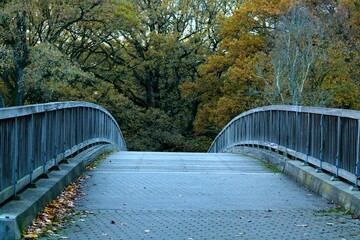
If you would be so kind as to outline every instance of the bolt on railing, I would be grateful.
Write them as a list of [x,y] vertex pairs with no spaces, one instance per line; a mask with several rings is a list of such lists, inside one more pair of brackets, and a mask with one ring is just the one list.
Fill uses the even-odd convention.
[[269,149],[277,151],[315,166],[320,170],[324,170],[334,174],[335,178],[340,177],[354,183],[354,187],[357,189],[359,185],[360,173],[360,111],[337,109],[294,106],[269,106],[254,109],[243,113],[231,120],[218,135],[210,146],[208,152],[223,152],[231,150],[234,146],[255,146]]
[[32,182],[41,175],[47,173],[49,169],[58,166],[59,162],[80,151],[94,145],[103,144],[110,144],[115,146],[120,150],[126,150],[126,146],[120,129],[115,120],[108,111],[97,105],[83,102],[62,102],[60,103],[53,103],[4,108],[0,108],[0,204],[11,197],[16,195],[20,190]]

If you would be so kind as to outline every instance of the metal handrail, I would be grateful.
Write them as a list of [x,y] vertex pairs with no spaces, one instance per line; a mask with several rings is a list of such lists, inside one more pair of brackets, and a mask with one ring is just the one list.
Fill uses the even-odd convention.
[[223,152],[228,151],[237,146],[263,147],[281,152],[287,155],[316,166],[321,170],[325,170],[331,173],[336,177],[341,177],[353,183],[358,187],[360,174],[360,111],[340,109],[308,107],[298,106],[268,106],[258,108],[242,113],[230,121],[217,136],[209,148],[208,152]]
[[120,150],[126,150],[126,145],[120,129],[117,123],[110,113],[103,108],[94,104],[83,102],[59,102],[57,103],[51,103],[5,108],[0,108],[0,204],[14,195],[41,175],[47,173],[49,169],[59,164],[59,162],[78,152],[95,145],[102,144],[110,144],[115,146]]

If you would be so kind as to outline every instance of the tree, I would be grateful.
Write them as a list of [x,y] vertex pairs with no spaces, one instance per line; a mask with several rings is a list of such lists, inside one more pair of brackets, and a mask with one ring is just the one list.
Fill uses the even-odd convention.
[[[218,48],[219,38],[219,22],[224,16],[229,16],[241,0],[222,1],[224,0],[147,1],[133,0],[59,1],[55,0],[38,1],[24,0],[13,0],[0,3],[2,20],[0,31],[1,39],[0,45],[2,53],[0,61],[0,95],[6,105],[17,105],[51,101],[85,99],[104,104],[115,112],[118,110],[109,104],[117,105],[130,120],[132,115],[140,118],[139,126],[135,121],[128,120],[120,114],[114,113],[129,134],[133,149],[142,148],[140,142],[148,142],[147,147],[153,149],[150,145],[160,150],[173,149],[179,146],[189,149],[191,145],[181,144],[186,136],[195,139],[192,126],[199,101],[183,97],[178,87],[185,82],[194,82],[198,76],[197,70],[200,64],[204,62],[207,55]],[[177,136],[174,141],[164,133],[162,135],[165,140],[158,144],[157,136],[138,131],[140,125],[146,129],[145,122],[151,126],[150,132],[163,132],[161,124],[156,120],[158,115],[166,123],[162,124],[173,130],[171,136]],[[115,104],[115,98],[124,101],[124,105]],[[19,28],[17,23],[21,22],[23,27]],[[107,97],[105,93],[112,95]]]
[[267,101],[271,104],[285,104],[297,105],[302,103],[306,82],[308,78],[315,59],[314,41],[316,29],[305,5],[301,4],[296,4],[290,8],[288,13],[283,15],[280,19],[274,26],[275,30],[272,32],[274,45],[271,50],[268,60],[270,60],[272,69],[272,74],[271,79],[266,78],[264,73],[260,69],[259,73],[265,83],[265,90],[264,95]]
[[0,11],[0,45],[1,43],[0,53],[2,56],[1,61],[0,78],[3,80],[6,87],[12,100],[12,104],[16,105],[20,105],[23,103],[24,93],[24,84],[23,73],[27,63],[28,54],[26,12],[16,8],[7,12],[3,10]]
[[233,117],[242,112],[263,104],[262,96],[260,94],[263,90],[263,85],[258,75],[255,67],[260,58],[269,51],[269,47],[267,43],[268,38],[273,30],[274,24],[289,5],[288,1],[245,1],[235,13],[226,19],[220,27],[220,42],[219,47],[216,52],[207,59],[206,63],[202,65],[199,71],[201,77],[194,83],[187,83],[183,86],[184,92],[190,96],[196,96],[200,103],[194,124],[197,132],[203,134],[212,139],[226,123]]
[[[173,136],[179,135],[183,137],[193,135],[192,125],[198,106],[197,100],[182,97],[178,86],[185,82],[194,82],[197,77],[197,70],[200,64],[204,62],[206,57],[212,50],[217,48],[217,25],[220,18],[225,15],[230,14],[236,1],[213,1],[195,0],[177,1],[173,0],[163,1],[124,1],[113,7],[114,21],[105,28],[112,33],[106,37],[107,41],[103,48],[108,50],[111,55],[110,61],[105,61],[91,71],[98,77],[113,84],[118,91],[133,101],[137,107],[143,120],[146,113],[154,117],[153,112],[165,114],[162,118],[174,130]],[[155,135],[140,136],[139,128],[134,125],[133,131],[139,142],[143,139],[150,144],[158,142]],[[168,145],[164,141],[161,148],[158,144],[158,150],[174,149],[178,145],[182,145],[180,140],[176,144],[168,138]],[[101,54],[93,54],[88,59],[80,58],[81,65],[86,66],[100,58]],[[161,125],[148,123],[152,127],[151,132],[161,131]]]
[[[80,69],[81,68],[71,61],[69,57],[60,52],[55,46],[47,43],[42,43],[29,48],[29,59],[32,59],[24,71],[24,79],[26,79],[24,89],[24,99],[27,99],[27,103],[32,103],[76,100],[85,98],[86,90],[96,85],[94,76],[90,73],[86,73]],[[94,90],[88,92],[88,94],[92,93]]]
[[274,1],[253,0],[245,1],[238,10],[224,21],[220,28],[220,40],[219,47],[215,53],[207,58],[206,63],[201,66],[199,72],[201,77],[193,83],[186,82],[182,87],[184,95],[198,98],[199,106],[194,125],[198,133],[203,134],[212,138],[234,116],[244,111],[257,106],[267,104],[285,104],[323,106],[346,108],[359,108],[359,40],[359,6],[358,1],[352,0],[337,1],[333,0],[309,1]]
[[0,108],[6,107],[5,106],[4,101],[2,96],[1,95],[0,93]]
[[314,1],[310,4],[306,1],[310,10],[318,30],[318,37],[314,45],[317,52],[317,57],[314,63],[314,67],[310,73],[310,81],[308,87],[309,96],[305,99],[304,104],[342,108],[360,109],[360,95],[359,76],[360,72],[359,67],[360,60],[359,53],[359,17],[360,13],[359,8],[360,6],[357,0],[344,0],[340,1],[328,0],[326,1]]
[[26,84],[24,77],[24,72],[33,59],[29,59],[31,49],[36,46],[42,43],[48,43],[56,45],[61,48],[60,44],[66,42],[66,37],[73,26],[82,21],[88,22],[95,21],[91,16],[90,12],[98,6],[101,1],[66,1],[61,4],[54,0],[42,1],[32,1],[28,0],[24,1],[15,0],[2,3],[0,13],[0,49],[2,57],[0,60],[0,78],[3,83],[1,88],[3,97],[8,105],[23,105],[26,100],[25,92]]

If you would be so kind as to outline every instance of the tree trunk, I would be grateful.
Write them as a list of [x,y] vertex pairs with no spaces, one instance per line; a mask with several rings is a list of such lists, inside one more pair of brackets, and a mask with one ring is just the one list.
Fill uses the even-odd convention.
[[147,66],[146,71],[145,87],[146,93],[146,103],[148,108],[152,107],[152,88],[151,84],[152,80],[152,73],[151,71]]
[[21,12],[17,13],[17,27],[19,31],[19,35],[16,43],[14,49],[14,57],[16,70],[15,68],[15,100],[15,106],[19,106],[24,104],[24,98],[25,92],[23,78],[24,71],[25,65],[28,57],[27,38],[26,33],[27,29],[26,22],[25,16],[26,18],[26,13],[24,12]]
[[154,107],[156,108],[160,108],[160,91],[159,87],[160,71],[158,66],[155,70],[155,75],[152,84],[153,88],[154,102]]
[[5,106],[2,96],[0,94],[0,108],[4,108]]
[[15,104],[16,106],[20,106],[24,104],[24,89],[23,74],[24,66],[20,65],[16,70],[16,93]]

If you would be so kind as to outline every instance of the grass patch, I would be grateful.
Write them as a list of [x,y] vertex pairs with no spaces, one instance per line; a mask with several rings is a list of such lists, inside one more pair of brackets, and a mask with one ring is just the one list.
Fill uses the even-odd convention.
[[260,161],[264,167],[265,167],[271,171],[275,173],[281,173],[283,172],[276,167],[270,163],[264,161],[260,159]]
[[271,171],[271,172],[276,173],[283,173],[283,172],[272,164],[268,162],[267,162],[264,160],[249,154],[246,154],[236,153],[234,154],[238,154],[240,155],[249,157],[255,160],[260,162],[263,166]]
[[344,208],[346,207],[340,206],[335,206],[337,207],[332,207],[330,208],[317,211],[316,211],[315,215],[320,216],[338,216],[353,215],[353,212],[349,209]]

